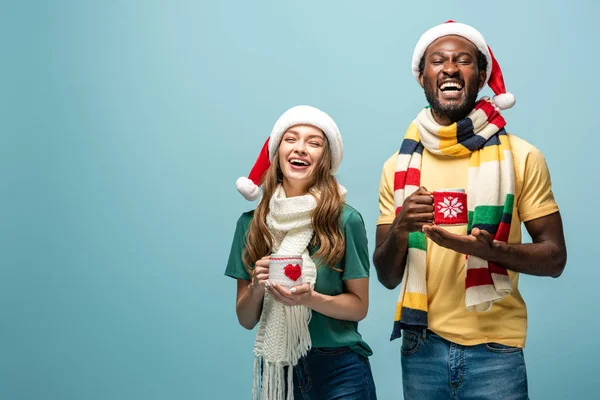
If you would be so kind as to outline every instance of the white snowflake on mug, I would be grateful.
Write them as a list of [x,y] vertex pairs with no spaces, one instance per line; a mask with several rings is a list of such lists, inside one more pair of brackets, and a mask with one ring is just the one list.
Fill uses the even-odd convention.
[[440,213],[444,213],[444,218],[454,218],[458,217],[458,214],[464,212],[463,205],[458,198],[451,196],[447,196],[449,197],[444,197],[444,200],[439,202],[437,206]]

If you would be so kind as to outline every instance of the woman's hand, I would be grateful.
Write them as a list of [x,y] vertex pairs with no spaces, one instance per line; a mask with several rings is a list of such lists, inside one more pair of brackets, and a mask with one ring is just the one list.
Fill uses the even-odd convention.
[[301,305],[309,307],[315,297],[315,292],[309,284],[304,284],[290,288],[289,289],[281,285],[277,285],[271,282],[268,291],[278,301],[288,306]]
[[263,297],[265,289],[269,286],[268,280],[269,276],[269,262],[270,256],[266,256],[255,262],[254,268],[252,272],[252,277],[250,286],[253,293],[259,294]]
[[268,288],[269,294],[277,301],[287,306],[302,305],[331,318],[350,321],[359,321],[365,318],[368,311],[369,298],[368,293],[369,278],[362,278],[352,279],[344,281],[345,288],[345,292],[335,295],[327,295],[317,292],[308,284],[304,284],[293,287],[289,289],[282,285],[269,281]]

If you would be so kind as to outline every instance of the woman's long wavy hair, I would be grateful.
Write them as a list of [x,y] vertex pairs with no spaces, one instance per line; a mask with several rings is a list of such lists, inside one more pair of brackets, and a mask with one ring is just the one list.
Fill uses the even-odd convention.
[[[330,147],[327,139],[325,137],[323,153],[315,168],[312,180],[309,185],[309,193],[320,193],[315,210],[312,215],[312,226],[315,233],[309,246],[319,246],[319,249],[313,257],[318,266],[326,265],[335,270],[335,265],[343,258],[345,249],[345,240],[341,222],[341,218],[343,199],[339,192],[337,180],[330,172],[332,164]],[[279,150],[277,150],[270,167],[265,173],[262,186],[263,195],[256,209],[248,230],[247,243],[243,255],[244,263],[249,270],[253,269],[255,262],[265,256],[271,254],[273,246],[271,235],[267,227],[266,218],[269,212],[269,202],[277,186],[282,183],[283,177],[279,162]]]

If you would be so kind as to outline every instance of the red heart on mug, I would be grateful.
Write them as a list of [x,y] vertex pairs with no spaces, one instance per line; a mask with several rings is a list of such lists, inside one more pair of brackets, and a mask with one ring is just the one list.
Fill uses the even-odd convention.
[[284,274],[289,278],[294,281],[296,281],[301,275],[301,268],[299,264],[291,265],[293,264],[289,264],[284,267]]

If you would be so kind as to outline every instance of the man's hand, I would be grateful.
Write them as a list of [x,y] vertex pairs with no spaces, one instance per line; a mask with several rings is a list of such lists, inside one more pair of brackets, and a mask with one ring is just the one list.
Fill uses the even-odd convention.
[[440,246],[450,249],[462,254],[472,255],[486,260],[490,259],[492,251],[493,240],[491,235],[487,231],[473,228],[470,235],[458,235],[450,233],[441,227],[433,225],[423,227],[424,234]]
[[432,225],[434,216],[433,195],[424,187],[420,187],[404,200],[401,210],[390,225],[378,225],[376,233],[376,246],[373,258],[379,281],[388,289],[393,289],[401,282],[405,267],[408,248],[408,241],[409,233],[421,231],[424,226]]
[[412,232],[421,231],[423,227],[433,224],[434,212],[432,193],[422,186],[405,199],[400,212],[396,217],[397,221],[396,228],[407,233]]

